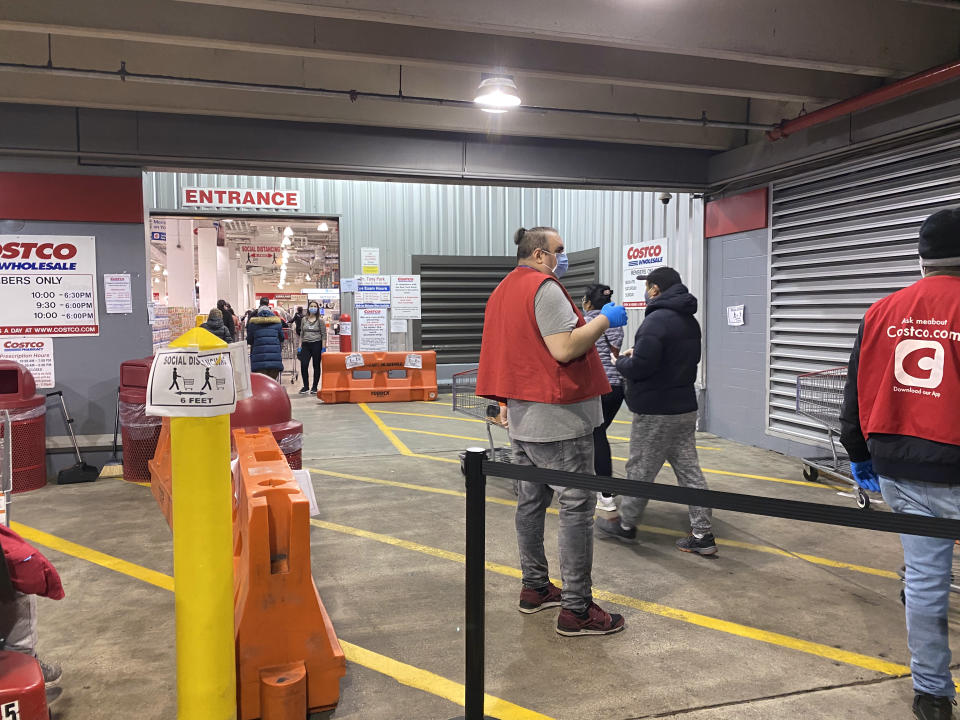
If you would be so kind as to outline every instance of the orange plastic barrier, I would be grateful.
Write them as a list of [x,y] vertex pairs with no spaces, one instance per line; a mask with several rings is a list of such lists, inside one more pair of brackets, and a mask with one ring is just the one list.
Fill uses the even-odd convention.
[[[395,402],[422,400],[436,400],[438,396],[435,350],[410,352],[336,353],[327,352],[322,355],[322,384],[317,397],[326,403]],[[362,355],[364,362],[362,366],[348,367],[347,358]],[[418,363],[421,367],[410,367]]]
[[240,463],[234,479],[237,501],[234,511],[235,622],[237,653],[238,720],[303,720],[307,714],[335,708],[339,700],[339,680],[345,673],[345,659],[333,627],[316,590],[311,571],[310,548],[309,502],[300,490],[285,459],[269,429],[262,428],[255,432],[240,429],[233,431]]
[[155,454],[148,462],[151,481],[151,492],[172,530],[172,479],[170,445],[170,418],[163,418]]

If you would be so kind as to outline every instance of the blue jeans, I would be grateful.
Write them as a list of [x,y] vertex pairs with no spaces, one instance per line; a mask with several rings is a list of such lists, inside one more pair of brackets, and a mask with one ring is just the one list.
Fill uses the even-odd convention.
[[[901,535],[906,571],[905,577],[906,619],[914,690],[937,696],[954,697],[955,691],[949,668],[951,657],[948,636],[948,616],[953,553],[955,544],[953,540],[911,535]],[[894,512],[941,518],[960,519],[960,485],[897,480],[881,476],[880,483],[883,498]]]

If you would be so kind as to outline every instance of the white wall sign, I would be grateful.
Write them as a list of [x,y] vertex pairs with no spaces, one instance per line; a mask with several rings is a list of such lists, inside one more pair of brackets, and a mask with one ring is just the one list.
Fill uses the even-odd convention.
[[292,190],[223,189],[218,188],[188,187],[182,189],[182,205],[196,207],[221,207],[255,209],[277,209],[288,210],[301,208],[301,202],[300,191]]
[[357,288],[357,279],[354,277],[345,277],[341,279],[340,290],[345,293],[349,292],[351,293],[356,292]]
[[395,316],[390,318],[390,333],[405,333],[407,330],[407,320],[403,318],[398,318]]
[[622,303],[625,308],[645,308],[646,304],[644,294],[646,287],[645,279],[653,270],[666,265],[665,251],[667,242],[665,238],[649,242],[624,246],[623,271],[623,283],[624,287]]
[[131,278],[130,274],[103,274],[105,308],[108,314],[129,314],[133,312]]
[[727,312],[727,322],[728,326],[740,326],[744,325],[744,305],[738,305],[736,306],[729,306],[726,308]]
[[390,277],[382,275],[369,275],[357,278],[358,283],[357,292],[355,296],[355,308],[389,308],[391,304]]
[[237,397],[230,349],[200,351],[196,348],[165,348],[157,351],[148,382],[146,415],[169,417],[212,417],[232,413],[236,407]]
[[82,336],[99,334],[96,271],[95,237],[89,236],[42,236],[0,235],[0,307],[4,307],[0,319],[0,335]]
[[414,319],[421,319],[421,279],[419,275],[393,275],[391,285],[391,305],[393,318]]
[[382,308],[366,308],[358,310],[358,352],[384,352],[388,350],[388,339],[387,310]]
[[418,354],[407,354],[405,360],[404,367],[411,369],[422,369],[423,366],[422,361],[422,355]]
[[247,265],[251,265],[268,267],[274,265],[279,257],[282,255],[283,247],[276,245],[239,245],[240,259]]
[[361,250],[361,266],[363,275],[380,275],[380,252],[379,248],[362,247]]
[[34,378],[37,388],[55,388],[55,370],[53,346],[53,340],[48,337],[7,337],[0,340],[0,359],[18,362],[30,371]]

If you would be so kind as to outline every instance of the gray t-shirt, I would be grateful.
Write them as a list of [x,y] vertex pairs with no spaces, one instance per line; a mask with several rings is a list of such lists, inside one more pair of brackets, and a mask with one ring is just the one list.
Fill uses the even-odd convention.
[[[594,428],[602,424],[602,411],[599,396],[581,402],[561,405],[508,399],[509,434],[514,439],[529,442],[551,442],[576,438],[591,434]],[[576,328],[577,315],[559,284],[551,279],[540,286],[534,300],[536,317],[541,336],[546,336],[563,332],[569,332]]]

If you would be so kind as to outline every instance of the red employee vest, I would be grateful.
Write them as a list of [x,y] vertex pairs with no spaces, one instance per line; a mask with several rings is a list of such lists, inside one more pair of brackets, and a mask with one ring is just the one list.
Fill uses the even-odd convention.
[[890,434],[915,437],[960,446],[960,277],[934,276],[924,279],[875,303],[865,315],[858,370],[858,392],[861,427],[866,438],[874,434]]
[[[584,355],[567,363],[559,363],[550,353],[541,335],[536,319],[534,302],[537,291],[544,282],[556,282],[554,278],[524,266],[518,266],[497,286],[486,304],[476,395],[503,402],[510,399],[553,404],[571,404],[609,393],[611,389],[595,346],[591,347]],[[577,328],[585,324],[584,318],[564,288],[564,293],[577,316]]]

